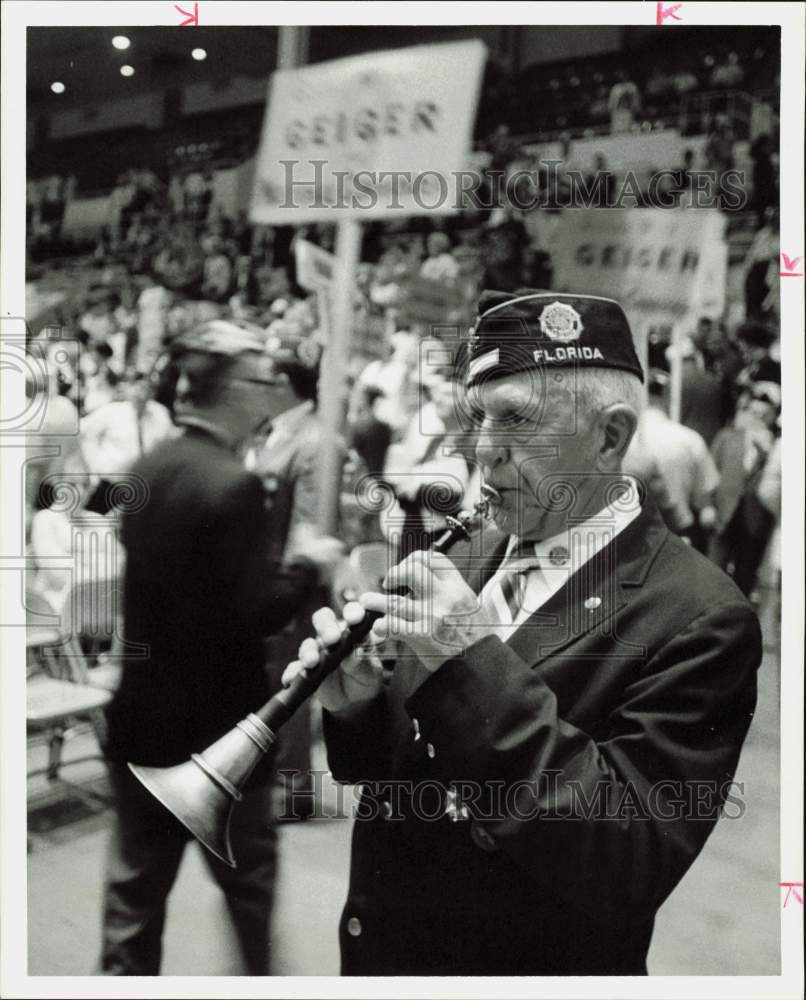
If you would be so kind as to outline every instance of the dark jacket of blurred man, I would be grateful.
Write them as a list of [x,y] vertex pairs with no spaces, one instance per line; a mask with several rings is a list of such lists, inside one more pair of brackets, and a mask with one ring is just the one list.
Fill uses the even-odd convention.
[[[177,420],[185,432],[141,458],[130,471],[143,482],[144,494],[122,518],[121,537],[127,553],[124,587],[124,635],[128,644],[121,685],[109,708],[107,753],[117,803],[106,877],[102,971],[107,974],[154,975],[159,971],[165,904],[190,835],[180,823],[142,787],[126,768],[126,762],[157,766],[177,765],[205,748],[270,697],[263,665],[263,636],[282,627],[292,617],[318,579],[314,563],[303,559],[285,567],[271,560],[261,481],[245,469],[238,449],[267,422],[269,386],[262,341],[234,324],[216,321],[200,327],[178,346]],[[250,975],[268,974],[269,933],[275,854],[266,766],[252,776],[233,820],[232,839],[238,867],[233,870],[205,851],[209,869],[224,892]]]
[[[321,533],[319,525],[322,450],[326,435],[316,408],[320,348],[314,340],[289,334],[271,335],[267,344],[270,373],[271,432],[254,459],[254,470],[264,486],[271,556],[277,559],[290,558],[301,549],[315,549],[322,568],[333,564],[343,552],[342,543]],[[277,788],[276,793],[277,817],[286,820],[306,818],[314,811],[313,786],[310,768],[311,723],[309,707],[303,707],[287,722],[279,736],[276,751]],[[310,632],[309,617],[314,608],[330,598],[325,590],[312,588],[305,603],[286,627],[268,639],[266,653],[269,672],[275,687],[279,684],[283,669],[294,656],[301,640]],[[332,444],[344,454],[343,444],[338,440]]]
[[[350,657],[319,686],[331,767],[338,781],[364,783],[354,828],[349,892],[340,927],[343,973],[350,975],[644,975],[655,915],[702,849],[726,802],[734,816],[741,805],[731,796],[731,782],[755,705],[761,642],[758,620],[740,592],[720,570],[664,527],[651,500],[640,506],[637,486],[620,470],[642,404],[641,372],[625,315],[615,302],[586,296],[526,292],[486,296],[473,334],[466,381],[477,422],[476,449],[501,541],[447,554],[415,552],[389,572],[383,584],[395,593],[370,593],[344,608],[345,620],[355,622],[369,609],[384,615],[372,628],[378,638],[394,635],[411,653],[398,658],[388,686],[378,656]],[[319,609],[313,622],[325,645],[338,641],[342,633],[331,610]],[[304,642],[285,679],[318,663],[320,649],[312,638]]]

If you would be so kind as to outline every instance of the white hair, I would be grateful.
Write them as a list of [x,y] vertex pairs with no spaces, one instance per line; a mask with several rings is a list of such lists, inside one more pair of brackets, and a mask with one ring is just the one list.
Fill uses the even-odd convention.
[[582,414],[593,416],[609,406],[616,404],[624,404],[632,408],[639,418],[645,406],[645,396],[643,386],[637,375],[620,369],[588,367],[580,367],[575,370],[575,387],[576,395]]

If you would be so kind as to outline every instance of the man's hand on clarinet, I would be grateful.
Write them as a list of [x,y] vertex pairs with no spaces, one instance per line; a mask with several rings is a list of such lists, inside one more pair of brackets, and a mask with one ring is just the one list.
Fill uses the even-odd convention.
[[[339,667],[324,680],[317,690],[317,697],[324,708],[334,714],[347,715],[359,710],[378,695],[382,687],[383,669],[380,660],[374,651],[372,640],[368,641],[343,660]],[[282,677],[282,686],[288,686],[298,675],[314,668],[319,662],[323,650],[316,638],[326,647],[337,645],[342,638],[343,629],[334,612],[329,608],[321,608],[313,614],[312,621],[317,637],[306,638],[299,647],[299,658],[287,665]],[[342,614],[347,625],[356,625],[364,618],[365,608],[357,602],[350,602],[345,605]]]
[[379,641],[393,636],[408,646],[428,671],[434,671],[448,659],[461,655],[468,646],[477,641],[486,633],[484,615],[480,608],[479,599],[447,556],[435,551],[416,551],[390,570],[383,582],[384,588],[400,593],[365,593],[359,600],[366,609],[382,613],[384,617],[375,623],[371,632]]

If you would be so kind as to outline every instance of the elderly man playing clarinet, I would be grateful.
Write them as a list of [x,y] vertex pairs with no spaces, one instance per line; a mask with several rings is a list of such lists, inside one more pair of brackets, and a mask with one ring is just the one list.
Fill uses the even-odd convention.
[[[395,635],[407,649],[389,678],[370,645],[343,663],[319,688],[330,766],[337,781],[362,785],[354,828],[349,892],[340,927],[344,975],[644,975],[655,914],[698,855],[720,815],[742,814],[731,782],[755,706],[762,637],[752,608],[725,574],[667,530],[642,485],[622,475],[621,464],[641,410],[643,375],[625,313],[613,300],[583,295],[525,292],[483,294],[464,377],[466,404],[475,417],[475,454],[483,475],[495,528],[446,554],[417,551],[388,572],[383,593],[368,593],[344,611],[346,622],[358,622],[367,610],[383,613],[372,629],[376,641]],[[321,644],[333,645],[344,627],[327,608],[313,615]],[[320,644],[308,638],[286,673],[285,681],[318,663]]]

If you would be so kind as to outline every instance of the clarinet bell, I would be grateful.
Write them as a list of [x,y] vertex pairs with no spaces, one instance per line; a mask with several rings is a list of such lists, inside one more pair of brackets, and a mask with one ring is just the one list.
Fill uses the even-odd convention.
[[193,754],[190,760],[179,765],[163,768],[129,764],[130,770],[151,794],[159,801],[212,853],[230,867],[235,868],[236,864],[230,841],[230,823],[233,806],[242,798],[241,789],[267,748],[256,741],[249,722],[255,717],[249,716],[200,754]]

